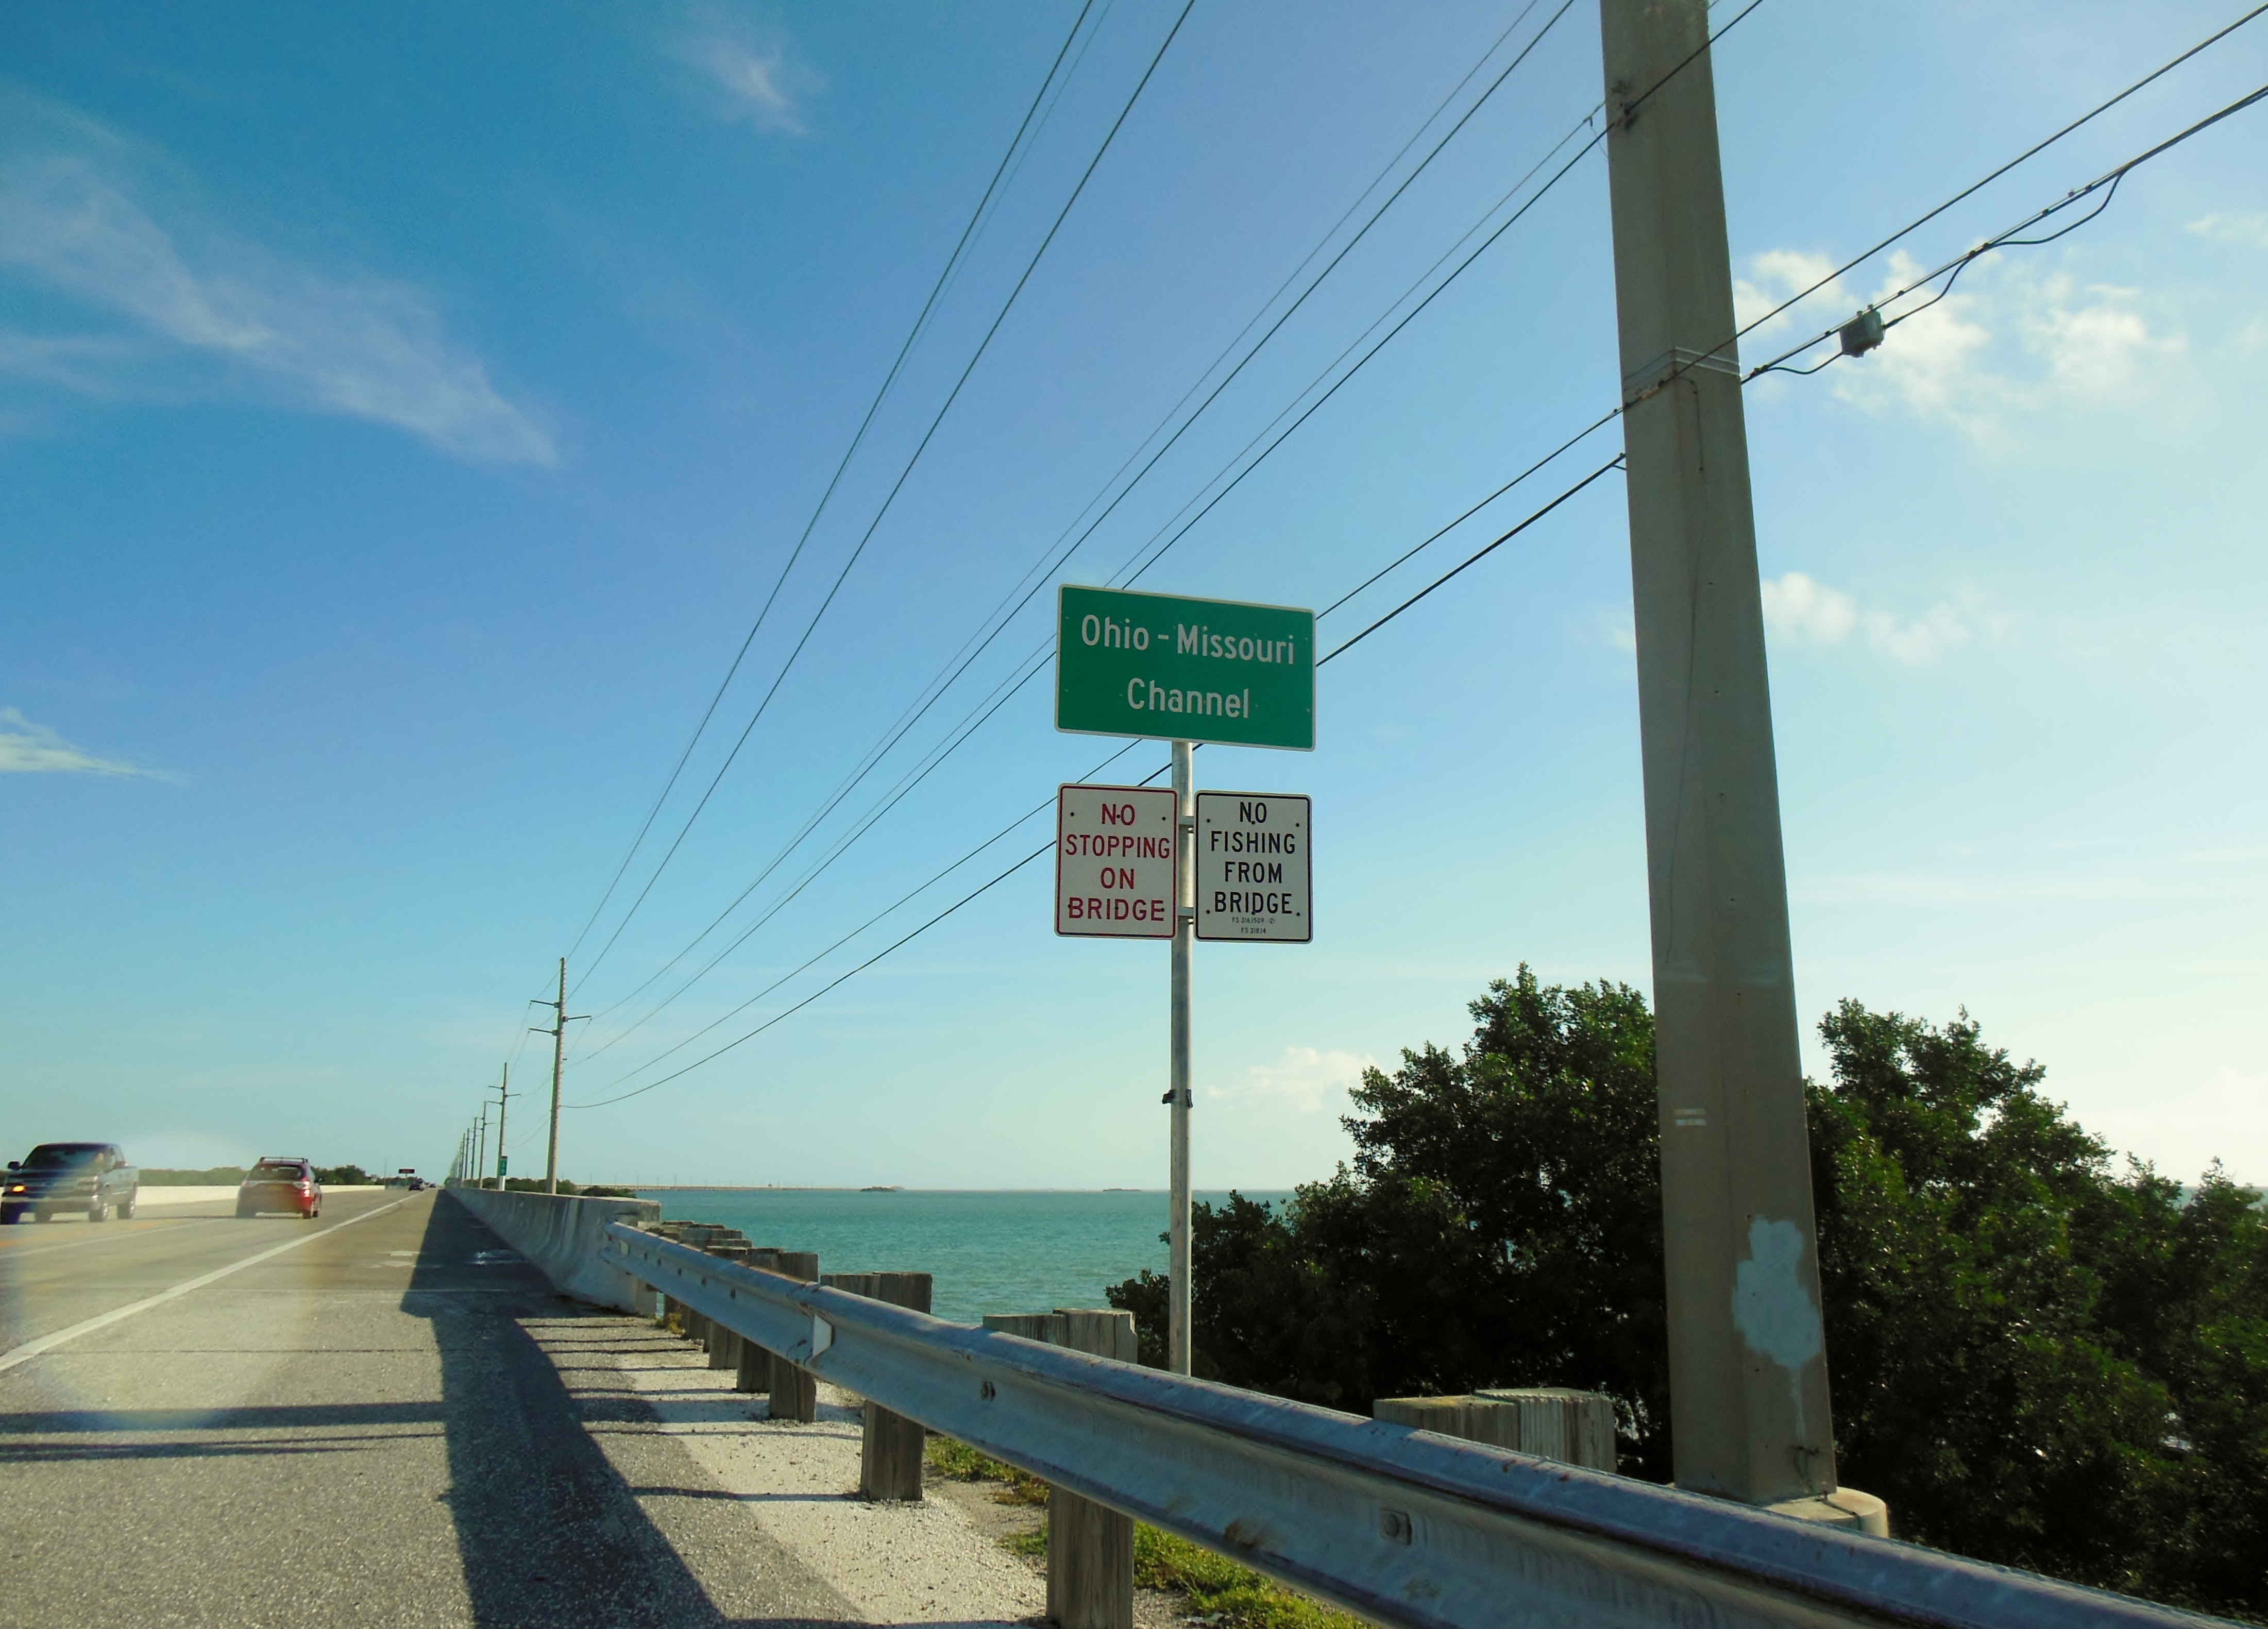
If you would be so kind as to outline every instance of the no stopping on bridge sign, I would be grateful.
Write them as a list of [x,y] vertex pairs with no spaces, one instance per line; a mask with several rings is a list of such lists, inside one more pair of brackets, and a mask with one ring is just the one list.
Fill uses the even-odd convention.
[[1171,789],[1065,784],[1059,787],[1056,932],[1060,935],[1171,939],[1175,926],[1175,794]]

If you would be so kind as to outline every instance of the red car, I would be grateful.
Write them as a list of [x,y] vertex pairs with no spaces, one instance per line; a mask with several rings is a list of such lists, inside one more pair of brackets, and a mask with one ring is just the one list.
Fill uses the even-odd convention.
[[313,1220],[320,1213],[322,1190],[311,1161],[296,1157],[263,1157],[247,1175],[239,1189],[236,1213],[239,1218],[250,1218],[264,1213],[285,1213]]

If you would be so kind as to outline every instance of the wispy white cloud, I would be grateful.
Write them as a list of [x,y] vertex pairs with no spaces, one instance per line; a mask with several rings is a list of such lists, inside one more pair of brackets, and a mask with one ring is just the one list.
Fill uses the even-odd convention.
[[792,56],[784,46],[751,40],[742,25],[713,6],[697,6],[673,40],[674,54],[701,74],[721,116],[748,121],[760,129],[789,135],[805,135],[802,100],[821,87],[820,75]]
[[2204,238],[2268,248],[2268,212],[2236,215],[2210,214],[2186,225],[2186,231]]
[[[1926,292],[1891,299],[1926,269],[1902,251],[1894,254],[1879,287],[1869,296],[1837,278],[1801,306],[1761,328],[1750,345],[1760,358],[1841,314],[1876,303],[1896,324],[1880,350],[1838,365],[1826,380],[1837,400],[1870,412],[1896,411],[1955,428],[1982,445],[2000,444],[2025,420],[2051,409],[2127,412],[2153,403],[2161,380],[2188,351],[2185,336],[2154,327],[2141,290],[2081,280],[2068,271],[1996,254],[1976,262],[1942,299]],[[1751,258],[1736,284],[1736,306],[1744,323],[1826,275],[1832,267],[1822,256],[1778,249]]]
[[0,93],[0,274],[38,286],[111,325],[97,332],[0,333],[0,371],[92,396],[163,399],[244,391],[291,407],[395,425],[453,455],[481,461],[551,464],[557,453],[550,434],[493,387],[481,361],[448,339],[429,300],[412,287],[358,270],[321,269],[267,249],[210,220],[188,201],[189,188],[158,155],[92,121],[16,92]]
[[[1778,248],[1752,256],[1747,267],[1749,276],[1734,278],[1735,324],[1745,329],[1785,299],[1829,277],[1835,263],[1825,255]],[[1816,296],[1822,308],[1839,307],[1849,300],[1839,281],[1830,281]],[[1796,320],[1792,313],[1784,313],[1758,332],[1762,334],[1783,330]]]
[[1206,1096],[1212,1101],[1262,1103],[1302,1115],[1314,1115],[1343,1101],[1344,1091],[1359,1079],[1363,1070],[1374,1065],[1375,1058],[1339,1050],[1323,1050],[1310,1047],[1287,1046],[1278,1063],[1249,1066],[1240,1080],[1225,1087],[1208,1087]]
[[15,707],[0,707],[0,773],[55,773],[169,778],[161,772],[146,770],[122,761],[100,757],[66,741],[54,730],[30,721]]
[[1825,585],[1802,571],[1790,571],[1760,585],[1766,627],[1772,635],[1793,644],[1823,646],[1839,645],[1855,636],[1865,645],[1906,665],[1922,665],[1972,638],[1980,623],[1987,633],[2004,631],[2007,617],[1968,615],[1950,603],[1940,602],[1917,617],[1905,618],[1886,611],[1862,609],[1853,595]]

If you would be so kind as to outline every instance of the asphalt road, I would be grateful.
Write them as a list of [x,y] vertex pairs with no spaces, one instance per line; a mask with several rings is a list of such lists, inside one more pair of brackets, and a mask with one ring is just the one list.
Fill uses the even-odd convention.
[[431,1193],[335,1195],[316,1221],[158,1213],[130,1222],[27,1224],[0,1230],[0,1624],[68,1626],[379,1625],[673,1625],[858,1621],[843,1600],[763,1533],[653,1420],[611,1362],[633,1322],[567,1302],[453,1200]]

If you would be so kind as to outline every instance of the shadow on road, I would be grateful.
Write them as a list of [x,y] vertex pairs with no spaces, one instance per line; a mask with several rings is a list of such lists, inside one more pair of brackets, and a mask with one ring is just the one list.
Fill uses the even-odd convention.
[[753,1621],[799,1625],[803,1618],[733,1619],[721,1612],[590,1434],[591,1425],[646,1425],[652,1412],[630,1396],[576,1397],[563,1383],[553,1360],[524,1325],[530,1319],[549,1323],[579,1316],[576,1304],[555,1294],[532,1266],[499,1257],[500,1241],[455,1200],[437,1195],[402,1309],[432,1322],[442,1367],[441,1422],[452,1484],[449,1500],[476,1624],[498,1629],[532,1629],[538,1625],[645,1625],[684,1629]]

